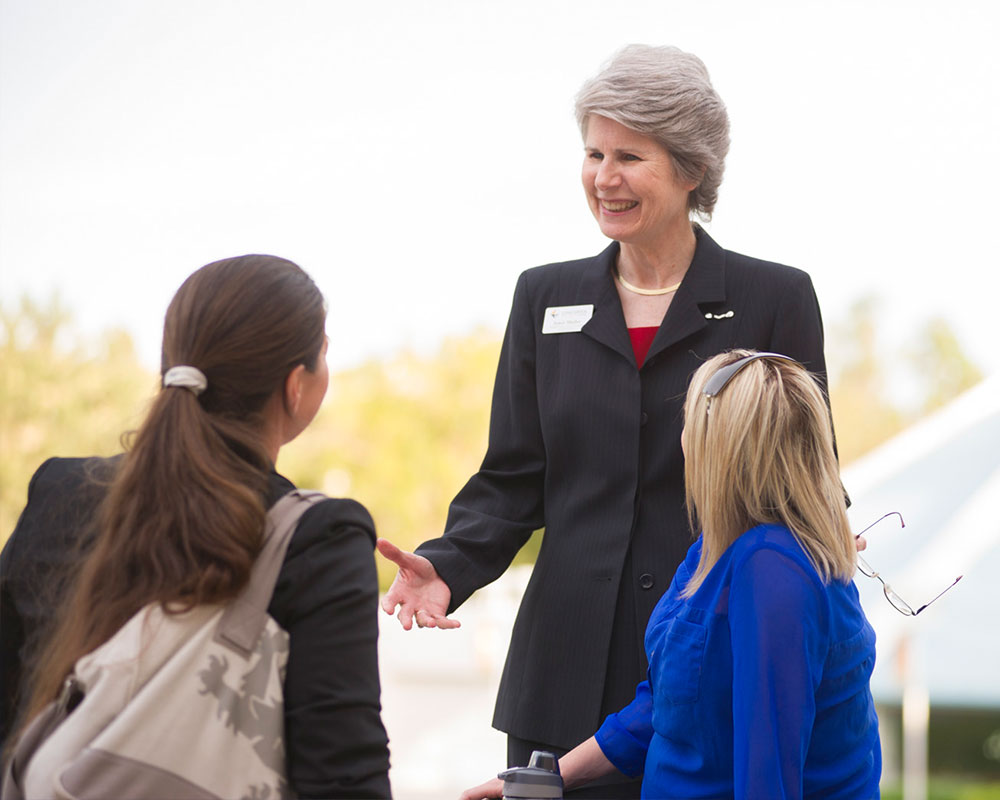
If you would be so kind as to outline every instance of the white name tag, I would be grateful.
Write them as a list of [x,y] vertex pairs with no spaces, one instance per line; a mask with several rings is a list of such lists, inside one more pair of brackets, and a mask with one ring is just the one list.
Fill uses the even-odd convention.
[[593,304],[550,307],[545,308],[542,334],[552,334],[572,332],[579,332],[582,328],[592,317],[594,308]]

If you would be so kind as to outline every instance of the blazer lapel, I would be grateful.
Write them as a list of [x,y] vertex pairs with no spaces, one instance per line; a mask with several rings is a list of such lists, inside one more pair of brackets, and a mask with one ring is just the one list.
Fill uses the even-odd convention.
[[[725,252],[702,228],[696,227],[696,233],[698,240],[695,255],[648,352],[644,363],[649,363],[654,356],[708,325],[699,305],[725,301]],[[620,246],[618,242],[614,242],[604,251],[594,258],[582,273],[579,284],[579,302],[593,301],[594,315],[582,328],[583,333],[618,353],[630,363],[635,364],[635,357],[612,274]]]
[[621,305],[612,277],[613,267],[619,251],[619,243],[613,242],[608,248],[593,259],[580,281],[580,298],[595,298],[593,316],[582,328],[583,333],[618,353],[634,365],[636,360],[627,329]]
[[707,322],[698,304],[725,301],[725,251],[698,226],[696,233],[698,241],[695,254],[690,267],[687,271],[647,354],[645,363],[649,363],[657,354],[706,326]]

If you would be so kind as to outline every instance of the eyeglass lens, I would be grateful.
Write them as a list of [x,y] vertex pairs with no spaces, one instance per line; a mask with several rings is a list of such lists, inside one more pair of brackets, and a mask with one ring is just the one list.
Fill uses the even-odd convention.
[[[960,581],[963,576],[959,576],[948,586],[933,598],[919,608],[915,610],[901,597],[892,588],[870,564],[858,554],[857,559],[858,570],[867,577],[878,580],[882,584],[884,594],[889,603],[899,612],[908,616],[916,616],[924,610]],[[855,538],[859,537],[883,520],[891,516],[898,516],[901,527],[906,527],[900,512],[889,512],[862,530]]]

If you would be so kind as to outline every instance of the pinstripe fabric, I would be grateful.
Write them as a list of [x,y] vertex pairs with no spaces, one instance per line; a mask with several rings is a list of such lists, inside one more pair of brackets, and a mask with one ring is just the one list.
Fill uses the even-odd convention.
[[[619,248],[616,242],[596,257],[534,268],[522,273],[517,284],[494,389],[488,451],[481,467],[451,503],[444,537],[423,544],[417,551],[431,560],[452,591],[452,609],[502,573],[533,530],[545,528],[541,551],[518,615],[496,705],[494,726],[517,737],[570,748],[593,733],[602,721],[602,700],[627,704],[647,668],[641,642],[648,617],[692,541],[684,507],[683,464],[679,441],[683,400],[689,378],[703,360],[725,349],[743,347],[787,353],[818,373],[825,371],[821,314],[809,276],[802,271],[725,251],[699,228],[696,255],[650,348],[642,370],[638,370],[611,272]],[[593,316],[578,333],[541,334],[545,308],[593,303]],[[609,653],[615,625],[617,650]]]

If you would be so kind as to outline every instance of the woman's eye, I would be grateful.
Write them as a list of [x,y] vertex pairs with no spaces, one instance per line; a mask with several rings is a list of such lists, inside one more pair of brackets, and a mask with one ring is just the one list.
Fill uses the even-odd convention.
[[587,159],[599,161],[603,159],[603,154],[599,152],[595,151],[590,151],[587,155]]
[[637,161],[642,160],[637,156],[633,154],[627,153],[622,155],[622,161]]

